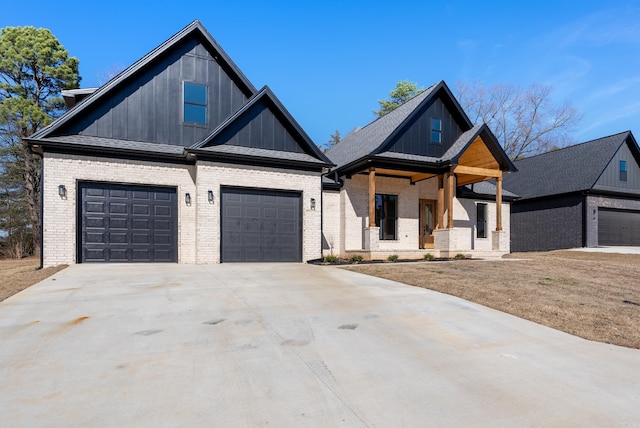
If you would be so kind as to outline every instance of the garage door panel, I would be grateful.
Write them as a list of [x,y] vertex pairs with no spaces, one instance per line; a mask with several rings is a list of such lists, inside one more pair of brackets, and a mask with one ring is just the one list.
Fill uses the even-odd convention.
[[81,231],[80,240],[80,261],[85,262],[177,262],[177,217],[173,214],[177,212],[177,204],[176,191],[172,189],[110,184],[81,183],[80,188],[82,201],[79,215]]
[[600,208],[598,211],[598,245],[624,246],[640,246],[640,212],[628,210],[613,210]]
[[301,261],[302,235],[300,194],[296,193],[251,189],[222,189],[222,226],[221,258],[223,262],[297,262]]
[[105,213],[105,203],[103,202],[86,202],[85,205],[85,211],[88,213]]
[[104,244],[105,242],[105,234],[101,232],[88,232],[85,234],[85,238],[86,242],[91,243],[95,243]]
[[136,203],[132,204],[132,214],[137,215],[142,215],[146,216],[150,215],[150,208],[151,208],[148,204],[142,205],[144,204],[142,204]]
[[108,212],[111,214],[121,214],[125,215],[129,213],[128,206],[126,203],[118,202],[110,202]]

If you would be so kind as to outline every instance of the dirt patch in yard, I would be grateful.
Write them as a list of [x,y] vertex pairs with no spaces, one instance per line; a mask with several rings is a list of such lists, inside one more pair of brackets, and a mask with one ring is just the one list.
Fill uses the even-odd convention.
[[391,264],[352,266],[347,269],[449,294],[591,340],[634,348],[640,348],[640,255],[562,251],[512,254],[507,258],[523,260],[483,261],[429,262],[406,264]]
[[36,270],[39,265],[39,258],[34,257],[19,259],[6,259],[0,260],[0,302],[11,296],[43,280],[68,266],[63,265]]

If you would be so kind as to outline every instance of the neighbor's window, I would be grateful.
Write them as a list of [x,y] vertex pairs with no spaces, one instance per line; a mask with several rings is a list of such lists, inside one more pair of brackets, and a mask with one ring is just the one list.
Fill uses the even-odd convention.
[[206,123],[207,111],[207,86],[192,83],[184,82],[184,122]]
[[477,203],[477,213],[476,238],[487,238],[487,203]]
[[375,225],[380,228],[379,236],[381,240],[397,240],[398,200],[398,195],[393,195],[375,194]]
[[619,162],[620,168],[620,181],[627,181],[627,162],[624,160],[620,160],[620,164]]
[[431,118],[431,143],[438,143],[438,144],[442,143],[442,123],[441,119],[433,118]]

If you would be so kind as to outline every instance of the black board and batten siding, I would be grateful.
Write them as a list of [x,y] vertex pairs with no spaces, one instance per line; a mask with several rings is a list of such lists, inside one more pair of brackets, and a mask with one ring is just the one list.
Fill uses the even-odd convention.
[[264,97],[241,116],[238,120],[226,129],[211,142],[215,145],[223,144],[273,150],[301,153],[305,152],[297,140],[283,124],[284,120],[275,114],[276,110]]
[[[172,50],[161,56],[149,67],[139,74],[130,78],[126,84],[110,97],[105,97],[77,122],[72,121],[61,130],[60,134],[80,134],[99,137],[188,146],[204,138],[224,120],[241,107],[251,95],[250,91],[230,77],[229,70],[222,66],[210,53],[197,37],[193,36],[186,39]],[[183,81],[207,85],[208,108],[206,124],[183,123]]]
[[[625,192],[640,193],[640,167],[637,162],[627,144],[623,144],[615,154],[599,178],[594,188],[595,189],[619,192]],[[620,160],[626,161],[627,167],[626,181],[620,180]]]
[[[394,137],[388,150],[392,152],[411,154],[434,157],[441,157],[445,153],[464,131],[460,127],[460,119],[457,120],[450,112],[450,108],[442,101],[441,97],[436,97],[431,102],[427,103],[413,119],[409,122],[409,126],[400,134]],[[442,143],[431,143],[431,118],[440,119],[442,122]]]

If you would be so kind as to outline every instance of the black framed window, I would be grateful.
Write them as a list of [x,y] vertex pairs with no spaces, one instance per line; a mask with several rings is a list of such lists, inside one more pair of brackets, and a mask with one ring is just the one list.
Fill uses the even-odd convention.
[[184,114],[183,118],[185,122],[202,123],[206,123],[207,113],[207,86],[186,82],[184,82]]
[[620,160],[619,164],[620,174],[620,181],[622,181],[626,182],[627,180],[627,162],[624,160]]
[[435,118],[431,118],[431,143],[441,144],[442,142],[442,123],[441,119]]
[[477,203],[476,227],[476,238],[487,238],[487,203]]
[[393,195],[375,194],[375,225],[380,228],[379,236],[380,240],[397,240],[398,204],[398,195]]

